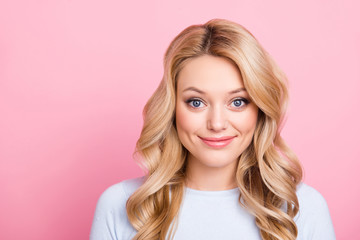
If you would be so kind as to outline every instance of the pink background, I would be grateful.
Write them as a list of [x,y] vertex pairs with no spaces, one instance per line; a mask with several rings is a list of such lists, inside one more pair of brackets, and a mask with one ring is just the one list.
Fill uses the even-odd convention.
[[291,102],[287,123],[283,131],[283,136],[302,161],[305,171],[304,181],[319,190],[327,200],[338,239],[359,239],[358,222],[360,216],[359,159],[360,149],[359,142],[360,39],[359,1],[341,0],[265,1],[255,0],[189,1],[114,1],[75,0],[31,1],[1,0],[0,5],[0,112],[0,239],[56,240],[88,238],[95,206],[99,196],[107,187],[124,179],[140,176],[142,172],[133,161],[132,153],[142,125],[142,109],[145,103],[157,86],[162,76],[162,57],[170,41],[184,28],[194,23],[203,23],[212,18],[226,18],[240,23],[249,29],[272,55],[290,79]]

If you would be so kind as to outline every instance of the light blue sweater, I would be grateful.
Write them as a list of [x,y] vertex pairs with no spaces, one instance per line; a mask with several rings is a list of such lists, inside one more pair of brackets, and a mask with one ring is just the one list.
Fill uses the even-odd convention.
[[[258,228],[255,223],[255,218],[250,214],[238,203],[239,191],[237,188],[223,191],[202,191],[186,188],[185,193],[179,215],[179,224],[175,234],[174,240],[233,240],[237,239],[256,240],[261,240],[260,233]],[[123,181],[106,189],[99,199],[96,208],[90,235],[90,240],[130,240],[137,233],[131,225],[128,220],[126,210],[126,202],[130,195],[141,185],[143,178],[136,178]],[[300,210],[294,219],[298,228],[298,240],[331,240],[335,239],[335,235],[327,204],[322,195],[313,188],[303,183],[298,185],[297,194],[299,200]]]

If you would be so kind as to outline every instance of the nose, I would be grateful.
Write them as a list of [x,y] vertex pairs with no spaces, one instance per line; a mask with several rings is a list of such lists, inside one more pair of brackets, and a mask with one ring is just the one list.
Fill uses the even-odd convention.
[[208,114],[207,127],[209,130],[216,131],[216,132],[224,130],[227,128],[228,122],[225,110],[224,111],[224,107],[220,106],[215,106],[211,108],[210,107]]

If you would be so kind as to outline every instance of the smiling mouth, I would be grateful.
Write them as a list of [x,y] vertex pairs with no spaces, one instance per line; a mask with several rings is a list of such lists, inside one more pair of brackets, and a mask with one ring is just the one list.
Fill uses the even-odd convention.
[[223,136],[225,137],[215,138],[207,138],[199,137],[205,144],[213,148],[222,148],[230,144],[232,141],[236,136]]

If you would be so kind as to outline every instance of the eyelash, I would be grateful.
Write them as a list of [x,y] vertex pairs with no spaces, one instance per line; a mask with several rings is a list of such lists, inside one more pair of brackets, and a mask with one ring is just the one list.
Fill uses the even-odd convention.
[[[232,100],[231,103],[236,102],[234,101],[239,101],[239,100],[244,103],[241,106],[237,107],[236,106],[233,108],[241,109],[239,108],[245,107],[243,106],[249,104],[249,100],[248,100],[244,98],[236,98]],[[203,105],[204,103],[204,101],[198,98],[191,98],[186,101],[186,102],[189,106],[195,109],[197,109],[200,107],[196,107],[191,104],[191,103],[195,101],[200,101]]]

